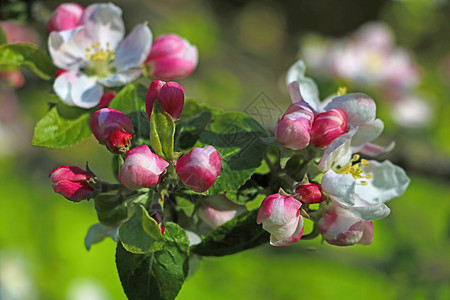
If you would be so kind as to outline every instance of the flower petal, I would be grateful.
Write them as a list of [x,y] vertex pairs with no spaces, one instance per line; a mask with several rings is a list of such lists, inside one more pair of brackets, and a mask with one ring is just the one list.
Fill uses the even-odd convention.
[[83,22],[94,44],[95,43],[100,42],[100,47],[105,48],[109,42],[109,49],[115,50],[124,37],[124,23],[122,17],[122,10],[117,6],[111,3],[102,3],[100,4],[93,4],[87,7],[83,16]]
[[96,83],[96,78],[87,76],[81,73],[77,73],[77,77],[75,81],[72,82],[71,95],[73,103],[76,106],[84,108],[90,108],[95,107],[99,103],[101,98],[103,94],[103,88]]
[[[304,76],[306,67],[303,61],[299,60],[293,65],[289,69],[286,76],[286,85],[290,85],[293,82],[298,82],[300,91],[304,101],[306,101],[314,110],[319,111],[320,104],[319,93],[317,86],[311,78]],[[295,100],[295,102],[293,97],[292,99],[293,103],[301,101],[302,100]]]
[[332,170],[328,170],[324,175],[322,179],[321,184],[323,191],[330,195],[332,195],[334,199],[339,200],[336,202],[345,204],[351,206],[355,204],[355,191],[357,184],[356,180],[349,174],[338,174]]
[[395,143],[393,140],[392,142],[385,146],[381,146],[369,143],[365,144],[361,150],[359,151],[363,154],[374,157],[391,151],[395,147]]
[[148,55],[150,51],[152,43],[152,34],[149,28],[146,23],[135,26],[133,30],[121,43],[116,51],[115,56],[116,57],[113,65],[116,66],[118,72],[129,69],[134,67],[138,67],[144,62]]
[[86,65],[85,50],[87,47],[91,46],[92,42],[91,38],[88,34],[85,27],[81,26],[71,30],[59,31],[54,31],[50,33],[48,43],[49,51],[54,64],[58,67],[65,70],[78,70]]
[[122,86],[134,81],[140,76],[142,72],[142,68],[134,68],[136,69],[131,69],[116,73],[111,74],[97,81],[104,85],[108,87],[113,87]]
[[324,172],[332,168],[333,166],[346,164],[350,159],[352,154],[350,145],[351,145],[352,138],[355,134],[358,131],[359,127],[355,127],[348,132],[333,140],[325,149],[321,159],[318,165],[318,169],[323,172]]
[[356,193],[363,195],[365,199],[374,203],[377,202],[383,203],[401,195],[406,189],[409,184],[410,180],[403,169],[393,164],[387,160],[381,163],[370,159],[368,167],[362,167],[367,174],[371,174],[373,179],[368,181],[367,185],[356,186]]
[[353,93],[334,98],[325,108],[326,111],[333,109],[341,109],[346,115],[348,121],[351,125],[355,126],[359,126],[360,124],[369,122],[374,120],[376,115],[376,105],[373,99],[366,95],[361,93]]
[[304,221],[303,217],[300,216],[299,218],[297,227],[294,233],[290,236],[284,239],[280,240],[279,240],[272,234],[270,238],[270,244],[273,246],[287,246],[295,243],[300,240],[301,237],[304,231]]
[[358,152],[364,147],[364,145],[378,137],[382,132],[384,128],[384,123],[379,119],[374,120],[374,121],[362,124],[360,124],[358,130],[353,137],[351,143],[352,151],[353,153]]

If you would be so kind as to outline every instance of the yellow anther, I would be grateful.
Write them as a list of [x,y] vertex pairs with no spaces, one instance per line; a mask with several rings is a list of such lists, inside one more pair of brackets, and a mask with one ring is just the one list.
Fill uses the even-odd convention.
[[87,49],[84,51],[89,52],[91,51],[91,48],[87,47],[89,48],[85,48]]
[[367,160],[365,159],[361,159],[361,163],[360,161],[361,165],[368,167],[366,166],[369,166],[369,164]]
[[367,185],[368,183],[369,182],[363,181],[361,181],[361,185]]
[[87,53],[85,55],[86,59],[90,59],[91,58],[91,54]]
[[358,161],[360,159],[360,155],[356,154],[354,156],[353,154],[352,161],[354,162]]
[[339,87],[337,92],[337,96],[342,96],[347,94],[347,88],[345,87]]
[[370,174],[368,174],[364,177],[367,179],[371,179],[374,177]]

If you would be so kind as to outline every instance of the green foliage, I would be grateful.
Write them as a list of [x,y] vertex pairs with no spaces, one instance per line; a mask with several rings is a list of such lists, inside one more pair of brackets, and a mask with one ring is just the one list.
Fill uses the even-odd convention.
[[3,29],[0,26],[0,45],[8,43],[7,42],[7,38]]
[[146,254],[134,254],[125,250],[121,243],[118,243],[116,251],[116,263],[122,285],[125,293],[130,300],[139,300],[143,299],[160,300],[166,300],[175,299],[181,288],[184,281],[187,276],[189,267],[189,241],[185,231],[175,223],[168,222],[164,234],[164,249]]
[[12,68],[27,67],[41,78],[45,80],[50,80],[54,77],[56,70],[48,56],[36,46],[31,44],[5,44],[0,46],[0,68]]
[[128,211],[127,207],[123,203],[123,196],[119,193],[114,194],[107,194],[97,195],[94,199],[94,203],[95,209],[97,213],[98,219],[101,223],[107,226],[117,226],[120,222],[128,217]]
[[90,136],[91,132],[89,122],[91,115],[91,111],[79,108],[68,106],[64,104],[58,104],[49,111],[36,125],[32,142],[34,146],[41,146],[51,148],[64,148],[72,146],[82,141]]
[[192,148],[199,139],[201,135],[204,131],[206,127],[212,120],[212,113],[209,111],[202,111],[192,118],[187,121],[178,123],[177,126],[175,141],[175,146],[177,150],[184,150]]
[[150,139],[153,150],[154,149],[155,153],[167,160],[174,158],[174,144],[175,126],[174,121],[170,114],[162,110],[161,105],[159,101],[155,101],[150,121]]
[[256,218],[258,213],[258,209],[256,209],[242,214],[236,217],[212,231],[209,235],[204,238],[202,242],[192,248],[192,252],[199,255],[208,256],[221,256],[233,254],[244,250],[249,249],[268,242],[269,240],[269,233],[262,229],[262,226],[256,223]]
[[151,217],[143,206],[135,203],[134,208],[135,210],[132,216],[119,227],[119,236],[123,246],[128,251],[137,254],[142,254],[163,249],[163,242],[164,240],[157,222]]
[[89,228],[85,238],[85,246],[87,250],[90,250],[91,246],[104,240],[108,236],[117,241],[118,239],[117,233],[117,229],[113,227],[109,227],[99,223],[93,225]]

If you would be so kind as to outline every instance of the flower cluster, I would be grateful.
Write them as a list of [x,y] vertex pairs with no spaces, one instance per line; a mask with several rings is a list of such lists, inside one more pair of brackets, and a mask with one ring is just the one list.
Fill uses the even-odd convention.
[[[297,242],[301,237],[304,228],[297,228],[303,223],[300,211],[302,204],[322,203],[318,211],[310,211],[323,237],[328,243],[340,246],[345,246],[357,243],[364,244],[371,244],[373,232],[371,221],[385,217],[391,212],[385,203],[393,198],[402,195],[409,183],[409,179],[403,170],[389,161],[380,162],[362,159],[357,152],[369,156],[374,156],[390,150],[393,146],[383,147],[369,143],[381,134],[384,126],[382,121],[376,118],[376,106],[374,100],[364,94],[344,94],[343,90],[339,91],[337,96],[333,96],[323,102],[316,101],[315,95],[308,90],[309,81],[305,83],[303,62],[299,61],[288,72],[287,80],[293,104],[289,107],[276,127],[276,138],[280,145],[300,153],[312,146],[314,153],[322,153],[317,166],[318,171],[322,174],[321,183],[309,183],[307,174],[303,183],[296,188],[292,188],[293,195],[274,194],[265,198],[260,208],[257,222],[263,224],[263,228],[271,232],[271,245],[287,245]],[[302,85],[308,99],[302,98]]]
[[198,60],[197,48],[191,45],[184,39],[174,34],[162,36],[156,39],[152,47],[152,33],[146,22],[138,25],[124,39],[125,29],[121,9],[112,3],[95,4],[89,5],[86,9],[74,3],[63,3],[53,13],[48,25],[50,32],[48,46],[54,64],[61,69],[54,83],[54,91],[66,104],[86,108],[93,108],[99,104],[104,93],[104,87],[111,88],[121,86],[134,81],[141,76],[145,64],[150,76],[163,79],[183,78],[191,74],[195,68]]

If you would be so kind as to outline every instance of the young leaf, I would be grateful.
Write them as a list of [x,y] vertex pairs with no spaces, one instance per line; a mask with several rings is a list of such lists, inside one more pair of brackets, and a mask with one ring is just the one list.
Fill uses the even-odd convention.
[[91,250],[90,249],[92,245],[100,242],[107,237],[111,237],[114,241],[118,242],[118,233],[117,228],[111,227],[106,226],[100,223],[98,223],[93,225],[89,228],[85,238],[85,246],[87,250]]
[[206,256],[221,256],[233,254],[244,250],[249,249],[268,242],[270,238],[269,233],[262,229],[262,226],[256,223],[256,219],[258,212],[258,208],[240,215],[227,222],[221,226],[213,230],[209,235],[205,237],[201,243],[193,247],[191,251],[196,254]]
[[123,203],[123,199],[120,193],[114,194],[103,194],[97,195],[94,199],[94,206],[97,213],[98,219],[101,223],[107,226],[117,226],[120,222],[128,217],[128,210],[126,206],[121,203]]
[[56,70],[48,56],[41,50],[37,46],[30,44],[6,44],[0,45],[0,67],[13,67],[11,68],[27,67],[28,68],[40,77],[45,80],[51,80],[55,75]]
[[121,282],[125,293],[130,300],[139,300],[143,299],[154,300],[171,300],[176,298],[188,273],[189,265],[189,241],[185,231],[175,223],[167,222],[164,234],[164,248],[159,251],[146,254],[134,254],[125,250],[121,243],[118,243],[116,251],[116,264]]
[[89,122],[91,115],[90,111],[62,104],[58,104],[49,111],[37,124],[35,128],[32,144],[35,146],[41,146],[51,148],[64,148],[72,146],[82,141],[90,136],[91,132]]
[[174,158],[173,149],[174,151],[174,143],[175,125],[173,119],[169,113],[162,111],[161,105],[159,101],[155,101],[153,110],[151,115],[150,126],[150,139],[152,147],[155,151],[155,153],[167,160]]
[[131,83],[122,88],[119,93],[115,96],[113,100],[109,106],[109,108],[118,110],[122,112],[127,115],[133,112],[141,111],[145,112],[145,99],[146,89],[143,85]]
[[209,111],[204,111],[185,122],[179,122],[177,125],[176,135],[175,142],[175,147],[178,151],[182,150],[186,150],[192,148],[198,140],[208,124],[212,121],[212,113]]
[[164,240],[157,222],[151,217],[143,206],[138,204],[134,205],[135,210],[132,216],[119,227],[119,236],[123,246],[127,251],[138,254],[142,254],[156,251],[162,249]]

